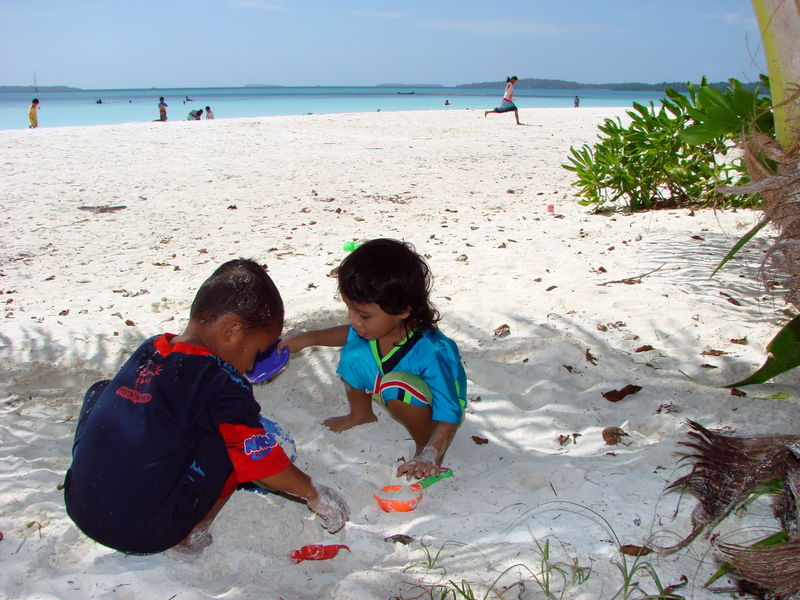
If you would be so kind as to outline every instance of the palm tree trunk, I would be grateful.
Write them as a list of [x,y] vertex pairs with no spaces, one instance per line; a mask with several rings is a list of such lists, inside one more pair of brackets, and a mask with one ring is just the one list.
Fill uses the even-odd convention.
[[751,0],[759,24],[766,58],[774,109],[777,139],[784,151],[788,151],[796,145],[800,136],[800,100],[796,93],[800,80],[800,0]]

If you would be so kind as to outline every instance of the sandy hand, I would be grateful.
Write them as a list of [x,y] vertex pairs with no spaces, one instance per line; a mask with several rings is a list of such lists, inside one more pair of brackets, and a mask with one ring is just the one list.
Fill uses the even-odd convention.
[[288,347],[291,353],[295,353],[300,351],[308,345],[305,340],[302,334],[298,334],[287,338],[280,341],[278,345],[278,349],[281,350]]
[[308,500],[308,507],[322,517],[323,522],[322,526],[327,529],[330,533],[334,533],[338,531],[342,528],[349,517],[349,508],[346,502],[338,492],[326,486],[314,486],[318,497],[314,500]]
[[434,447],[426,446],[418,456],[400,465],[397,471],[397,476],[406,475],[407,480],[414,478],[418,479],[439,473],[439,466],[438,453]]

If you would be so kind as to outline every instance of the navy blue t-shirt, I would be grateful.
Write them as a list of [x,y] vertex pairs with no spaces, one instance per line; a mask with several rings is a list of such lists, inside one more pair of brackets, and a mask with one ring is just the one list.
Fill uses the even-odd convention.
[[261,479],[282,471],[291,462],[276,441],[263,430],[250,383],[232,366],[202,347],[170,342],[174,336],[167,334],[145,341],[106,386],[95,384],[87,394],[74,438],[73,461],[65,481],[65,500],[68,514],[86,535],[105,545],[129,553],[157,553],[178,544],[206,516],[216,500],[232,491],[237,483]]

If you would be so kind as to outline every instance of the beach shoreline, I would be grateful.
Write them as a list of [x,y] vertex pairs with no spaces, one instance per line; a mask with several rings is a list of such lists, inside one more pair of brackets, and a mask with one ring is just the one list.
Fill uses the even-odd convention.
[[[564,596],[586,600],[611,597],[621,584],[615,536],[623,543],[668,545],[689,532],[693,499],[663,492],[688,466],[678,466],[677,443],[686,439],[686,418],[739,435],[796,433],[798,375],[790,372],[737,398],[721,386],[751,373],[766,358],[765,347],[785,320],[783,301],[766,293],[758,277],[768,234],[759,235],[712,280],[712,269],[761,216],[752,210],[676,210],[591,215],[577,203],[571,173],[562,168],[571,147],[594,142],[603,117],[625,117],[625,108],[520,109],[520,120],[469,110],[302,115],[0,131],[4,165],[0,194],[0,298],[4,311],[0,328],[0,452],[9,457],[0,479],[1,593],[11,598],[233,598],[334,599],[411,598],[450,579],[488,585],[516,562],[538,570],[541,543],[549,539],[555,561],[591,568],[591,576]],[[345,406],[333,348],[294,355],[285,373],[254,391],[264,413],[287,426],[298,443],[298,464],[316,479],[341,491],[351,504],[352,520],[338,535],[328,535],[305,507],[272,497],[238,491],[213,524],[214,543],[191,563],[169,554],[128,558],[84,538],[65,514],[61,491],[82,393],[94,380],[111,376],[139,341],[160,332],[182,332],[196,288],[221,262],[244,255],[266,265],[286,301],[286,332],[342,323],[346,316],[331,273],[344,256],[343,243],[377,237],[404,238],[426,257],[434,275],[433,301],[443,316],[441,327],[461,348],[469,382],[467,415],[444,462],[456,475],[427,490],[422,504],[410,514],[382,513],[371,493],[392,482],[396,461],[413,447],[402,428],[381,412],[378,422],[336,435],[320,424]],[[678,593],[699,600],[717,598],[701,585],[717,569],[704,539],[682,552],[650,561],[665,585],[689,581]],[[723,540],[751,539],[774,525],[768,505],[760,501],[723,527]],[[291,564],[286,553],[309,543],[343,543],[353,550],[327,562]],[[632,384],[641,392],[611,404],[601,393]],[[619,445],[606,445],[601,432],[616,426],[628,433]],[[503,576],[501,586],[527,577],[519,568]],[[398,532],[414,538],[407,546],[384,539]],[[786,400],[754,401],[777,392],[789,395]],[[653,581],[639,573],[643,590],[656,591]]]
[[[498,105],[504,85],[485,89],[437,88],[416,88],[409,92],[408,88],[366,87],[195,88],[114,90],[87,90],[24,92],[0,92],[0,130],[27,129],[27,110],[34,96],[40,100],[42,112],[41,127],[52,127],[145,122],[160,118],[157,104],[162,96],[166,99],[168,119],[172,121],[186,120],[189,111],[210,106],[218,119],[248,117],[287,116],[397,111],[458,110],[484,110]],[[518,102],[521,107],[530,109],[564,107],[572,107],[576,93],[580,95],[584,107],[606,107],[631,106],[633,102],[658,105],[665,94],[654,91],[576,90],[524,90],[519,90]]]

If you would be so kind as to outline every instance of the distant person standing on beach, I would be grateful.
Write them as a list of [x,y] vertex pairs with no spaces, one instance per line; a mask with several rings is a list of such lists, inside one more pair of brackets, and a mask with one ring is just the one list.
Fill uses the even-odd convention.
[[38,128],[38,116],[37,112],[39,108],[39,100],[36,98],[34,98],[30,107],[28,115],[30,126],[29,124],[29,128]]
[[212,119],[213,120],[214,119],[214,115],[210,107],[206,106],[205,108],[206,120]]
[[575,108],[579,108],[580,104],[580,98],[576,95],[574,99],[574,106]]
[[167,110],[166,110],[168,106],[165,101],[164,97],[160,97],[158,106],[159,114],[159,121],[167,121]]
[[515,115],[516,123],[520,124],[518,113],[518,109],[514,103],[514,84],[519,80],[515,75],[507,78],[506,86],[501,105],[491,110],[485,111],[484,116],[486,116],[491,113],[501,113],[513,111]]

